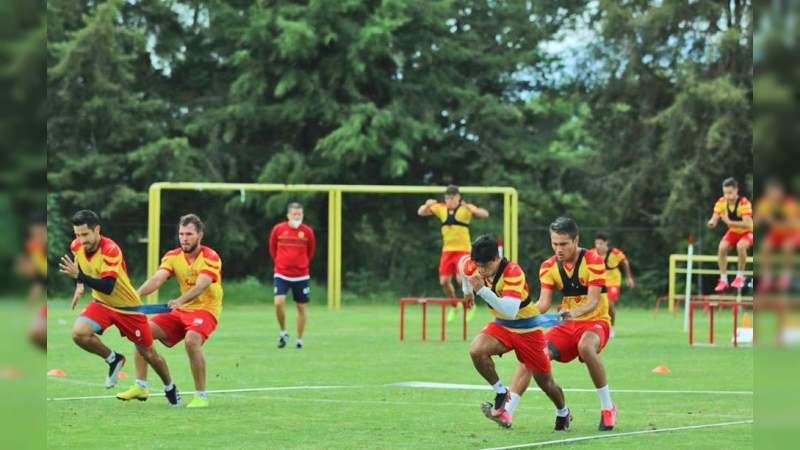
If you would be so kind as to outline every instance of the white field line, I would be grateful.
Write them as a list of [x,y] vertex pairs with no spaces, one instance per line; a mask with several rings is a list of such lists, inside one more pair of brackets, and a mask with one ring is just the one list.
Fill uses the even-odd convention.
[[708,424],[685,426],[657,429],[642,430],[638,431],[619,433],[602,434],[548,441],[542,441],[516,445],[482,449],[485,450],[503,450],[523,448],[541,447],[555,445],[561,445],[578,442],[601,439],[605,439],[647,434],[682,431],[709,428],[752,424],[754,420],[740,420],[742,421],[725,422]]
[[[611,387],[611,393],[618,393],[655,394],[687,394],[710,395],[753,395],[753,391],[747,391],[707,390],[659,390],[655,389],[651,390],[643,389],[619,389]],[[478,390],[490,390],[491,386],[485,385],[459,384],[412,381],[389,384],[388,386],[399,387],[422,388],[445,389]],[[596,389],[574,388],[564,388],[564,392],[589,392],[596,393]],[[529,390],[539,391],[540,390],[532,385]]]
[[[356,388],[363,388],[368,386],[357,385],[343,386],[337,386],[294,386],[272,387],[243,388],[235,389],[206,390],[210,394],[220,394],[231,393],[252,392],[280,391],[291,390],[326,390],[333,389]],[[85,400],[108,399],[116,398],[115,395],[99,395],[97,396],[63,397],[50,398],[47,400],[56,401]],[[181,391],[181,394],[194,394],[194,391]]]

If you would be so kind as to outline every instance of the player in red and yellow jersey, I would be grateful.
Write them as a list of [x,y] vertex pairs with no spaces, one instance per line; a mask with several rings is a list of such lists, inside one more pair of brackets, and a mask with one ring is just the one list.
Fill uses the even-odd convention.
[[[520,397],[510,391],[501,383],[491,357],[514,350],[517,359],[524,368],[531,373],[539,386],[549,397],[558,410],[567,410],[562,390],[552,377],[543,330],[534,323],[536,318],[542,311],[531,301],[525,275],[519,265],[499,256],[497,240],[487,235],[481,235],[471,246],[470,256],[464,256],[459,264],[464,294],[473,300],[476,293],[487,303],[494,318],[473,341],[470,348],[470,355],[476,369],[493,388],[497,394],[493,403],[485,403],[481,405],[484,415],[506,429],[511,426],[513,412]],[[556,430],[564,429],[564,419],[556,419]]]
[[[603,259],[590,255],[587,250],[579,247],[578,225],[570,218],[560,217],[550,224],[550,239],[555,255],[541,264],[539,274],[541,289],[538,304],[543,311],[551,305],[554,289],[562,292],[562,303],[560,307],[563,316],[568,322],[551,329],[546,333],[549,358],[566,364],[578,357],[587,367],[591,378],[597,390],[601,407],[599,431],[611,431],[615,425],[617,409],[611,398],[604,366],[599,356],[609,337],[610,318],[605,290],[605,268]],[[530,381],[530,375],[521,367],[517,367],[511,389],[523,394]]]
[[[209,406],[206,391],[206,366],[202,346],[216,328],[222,309],[223,291],[221,281],[221,259],[214,250],[202,244],[205,226],[201,219],[195,214],[188,214],[180,218],[178,232],[180,247],[165,253],[158,271],[138,289],[137,293],[143,297],[156,291],[173,275],[179,285],[181,296],[166,303],[172,308],[172,312],[155,315],[150,320],[153,337],[159,340],[168,348],[183,340],[189,360],[196,389],[195,396],[187,407],[194,408]],[[137,399],[144,400],[150,395],[147,389],[147,367],[143,358],[137,353],[135,362],[137,379],[131,388],[116,397],[123,400]]]
[[[709,228],[715,228],[721,219],[729,228],[720,242],[718,251],[720,278],[715,288],[715,292],[721,292],[730,287],[738,289],[744,286],[745,282],[744,272],[748,250],[753,244],[753,233],[752,206],[747,198],[739,195],[738,190],[738,184],[734,178],[726,178],[722,184],[723,196],[718,199],[714,207],[713,214],[707,224]],[[727,267],[727,255],[732,247],[736,248],[738,256],[737,273],[732,283],[728,284]]]
[[588,257],[599,257],[603,259],[606,270],[606,283],[607,297],[609,301],[609,313],[611,320],[611,326],[610,337],[614,337],[614,329],[616,313],[615,304],[619,297],[621,289],[622,279],[621,273],[619,267],[624,267],[626,274],[626,286],[631,289],[635,288],[635,283],[633,277],[629,261],[626,255],[618,248],[609,246],[608,238],[608,234],[602,231],[595,234],[595,247],[588,252]]
[[[472,217],[485,218],[489,216],[488,211],[475,205],[464,201],[457,186],[451,185],[446,188],[443,203],[430,198],[418,208],[418,216],[435,216],[442,222],[441,229],[443,244],[439,267],[439,282],[447,298],[455,298],[456,294],[452,281],[453,275],[457,277],[457,282],[462,283],[457,265],[462,257],[469,254],[471,242],[469,228]],[[448,323],[453,320],[462,303],[457,303],[447,316]],[[474,309],[468,304],[469,311],[467,319],[471,320],[474,316]]]
[[47,309],[45,292],[47,283],[47,235],[46,220],[37,217],[28,224],[28,238],[25,243],[24,251],[16,260],[16,270],[19,275],[29,280],[31,284],[28,297],[29,305],[37,310],[28,332],[29,339],[42,350],[47,351]]
[[[766,184],[764,193],[756,202],[754,218],[756,224],[766,229],[766,235],[761,243],[759,255],[759,265],[763,269],[758,288],[759,292],[766,292],[774,287],[781,290],[790,288],[792,280],[792,262],[794,251],[800,243],[800,209],[795,199],[787,193],[782,182],[776,179],[769,179]],[[773,276],[773,255],[777,252],[781,252],[781,260],[782,272],[776,283]]]
[[178,403],[178,389],[172,382],[166,362],[153,348],[151,330],[145,315],[138,312],[125,311],[119,308],[140,306],[142,302],[131,284],[121,249],[114,241],[100,234],[101,229],[97,215],[90,210],[81,210],[74,214],[71,221],[76,238],[70,247],[75,260],[66,255],[61,258],[60,271],[76,281],[76,291],[71,304],[73,310],[85,287],[91,288],[92,302],[87,305],[73,325],[72,336],[75,343],[86,351],[104,358],[110,366],[105,385],[108,389],[116,384],[119,372],[125,363],[125,357],[113,351],[103,344],[97,335],[112,325],[116,326],[122,335],[135,344],[137,350],[156,371],[164,382],[168,401],[173,405]]

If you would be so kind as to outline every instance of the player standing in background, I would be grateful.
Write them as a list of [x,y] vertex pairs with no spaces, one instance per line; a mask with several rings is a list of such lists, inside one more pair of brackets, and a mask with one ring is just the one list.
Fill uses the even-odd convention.
[[506,429],[512,426],[513,413],[520,396],[508,390],[501,382],[492,360],[492,355],[500,355],[513,350],[520,365],[537,383],[555,405],[557,412],[555,431],[563,431],[569,428],[570,416],[562,390],[552,377],[550,361],[546,352],[546,343],[543,330],[534,323],[537,316],[549,308],[541,309],[530,301],[527,281],[524,273],[519,265],[499,256],[497,240],[483,234],[472,243],[470,256],[464,256],[459,264],[465,296],[479,295],[486,302],[495,318],[480,333],[473,341],[470,348],[470,355],[476,369],[492,387],[496,394],[494,402],[481,404],[484,415]]
[[76,281],[76,291],[71,304],[73,310],[86,285],[91,289],[93,301],[86,306],[74,323],[72,333],[73,341],[86,351],[102,357],[109,366],[105,387],[110,388],[116,384],[119,373],[125,362],[125,357],[104,345],[97,335],[112,325],[116,326],[122,335],[132,342],[145,359],[156,371],[164,383],[166,396],[170,404],[177,405],[179,401],[178,390],[172,381],[166,362],[153,348],[151,330],[145,315],[137,312],[124,311],[117,308],[141,306],[142,302],[130,282],[125,261],[120,247],[112,240],[102,235],[98,217],[93,211],[81,210],[74,214],[71,220],[76,238],[70,246],[75,260],[66,255],[61,258],[60,271]]
[[298,335],[295,344],[296,349],[302,349],[304,344],[302,339],[306,321],[306,306],[310,299],[310,263],[313,258],[315,250],[315,238],[313,230],[310,226],[303,224],[303,207],[300,203],[295,202],[288,204],[287,213],[287,221],[276,224],[272,229],[269,239],[269,251],[274,263],[274,301],[277,319],[280,329],[278,347],[283,349],[290,337],[286,328],[284,306],[287,292],[291,289],[297,309],[297,331]]
[[[191,368],[196,390],[194,399],[186,406],[190,408],[203,408],[209,405],[206,393],[206,364],[202,347],[216,328],[222,309],[223,290],[221,282],[221,259],[214,250],[202,244],[205,226],[196,214],[188,214],[180,217],[178,231],[180,247],[169,251],[165,254],[156,273],[137,290],[137,295],[144,296],[156,292],[173,274],[180,288],[181,296],[166,303],[172,308],[172,312],[155,315],[149,321],[153,336],[166,346],[171,347],[183,340]],[[136,381],[132,387],[116,396],[121,400],[146,400],[150,394],[147,388],[147,364],[138,350],[135,355]]]
[[608,234],[602,231],[595,234],[595,247],[589,251],[589,256],[598,256],[603,259],[606,270],[606,285],[607,297],[609,301],[609,312],[611,320],[611,328],[610,337],[615,337],[615,331],[614,327],[615,323],[616,311],[615,305],[619,298],[621,290],[622,278],[619,268],[621,264],[625,268],[626,278],[626,285],[629,289],[633,289],[635,285],[629,261],[626,255],[618,248],[609,246],[609,241]]
[[[538,303],[540,310],[546,310],[551,305],[554,289],[562,292],[562,303],[559,309],[567,322],[549,330],[546,335],[549,358],[564,363],[570,362],[577,357],[585,364],[598,394],[601,409],[598,431],[609,431],[614,429],[617,409],[611,398],[604,366],[599,356],[608,341],[610,322],[607,298],[605,292],[605,267],[602,259],[579,247],[579,236],[577,224],[571,218],[559,217],[549,227],[551,244],[555,255],[541,264],[539,274],[541,289]],[[530,383],[530,372],[520,365],[516,370],[511,389],[522,396]]]
[[[722,184],[723,196],[718,199],[714,207],[712,216],[707,224],[709,228],[714,229],[721,219],[728,226],[728,230],[719,243],[718,255],[720,278],[713,291],[721,292],[730,287],[736,289],[742,288],[745,283],[745,269],[748,250],[753,244],[753,233],[752,206],[747,198],[739,195],[738,190],[738,184],[734,178],[726,178]],[[727,265],[727,253],[735,246],[738,256],[737,273],[732,283],[728,284]]]
[[[429,216],[434,215],[442,221],[441,229],[443,244],[439,267],[439,281],[446,298],[457,298],[452,281],[453,275],[456,275],[457,282],[461,283],[461,278],[457,266],[460,259],[470,253],[471,243],[469,225],[473,216],[479,218],[487,218],[489,215],[488,211],[473,204],[464,202],[458,187],[454,185],[450,185],[445,189],[444,202],[438,202],[434,199],[429,199],[418,208],[418,216]],[[463,306],[458,302],[448,315],[447,322],[452,321],[455,317],[458,309]],[[470,320],[474,317],[475,309],[468,304],[469,313],[466,320]]]
[[[789,289],[792,282],[792,260],[794,251],[800,242],[798,230],[800,226],[800,209],[795,199],[787,193],[782,183],[776,179],[771,179],[766,182],[764,193],[756,202],[754,219],[762,231],[766,230],[765,236],[761,242],[758,261],[761,271],[761,275],[758,290],[761,294],[774,288],[781,290]],[[781,273],[776,281],[773,274],[773,253],[781,253]]]
[[47,350],[47,313],[46,296],[47,274],[47,235],[46,220],[37,217],[28,224],[28,237],[25,243],[24,253],[17,258],[16,265],[16,272],[21,276],[28,279],[31,284],[28,297],[28,304],[37,311],[28,331],[29,339],[42,350]]

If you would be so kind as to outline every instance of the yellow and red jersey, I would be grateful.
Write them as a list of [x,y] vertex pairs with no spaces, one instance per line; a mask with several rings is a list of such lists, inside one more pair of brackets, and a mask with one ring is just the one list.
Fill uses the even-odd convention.
[[47,275],[47,252],[45,243],[40,241],[41,240],[30,238],[25,245],[26,253],[33,264],[38,276],[46,279]]
[[622,277],[620,267],[627,258],[623,252],[617,248],[612,248],[604,255],[600,255],[595,247],[587,252],[587,255],[593,257],[598,257],[603,260],[606,271],[606,287],[617,287],[621,286]]
[[116,278],[112,294],[105,294],[96,290],[92,289],[93,298],[107,306],[116,307],[138,306],[142,304],[141,300],[132,285],[127,272],[127,266],[120,248],[113,240],[101,235],[97,250],[89,256],[77,238],[73,241],[70,248],[81,270],[86,276],[99,279],[109,277]]
[[183,305],[179,309],[185,311],[201,310],[208,311],[218,320],[222,310],[223,289],[221,282],[221,260],[219,256],[213,249],[201,245],[199,253],[193,262],[189,262],[187,254],[180,248],[173,249],[165,254],[161,261],[160,270],[164,270],[175,276],[180,288],[181,293],[184,294],[196,284],[198,276],[202,274],[208,276],[212,281],[211,285],[198,296]]
[[775,201],[764,196],[758,199],[755,206],[755,216],[758,221],[769,221],[770,231],[781,233],[788,233],[796,230],[800,216],[800,209],[798,206],[797,200],[790,196],[785,196],[781,201]]
[[469,225],[472,218],[472,212],[464,205],[459,205],[454,211],[450,211],[444,203],[436,203],[429,208],[433,214],[442,221],[441,231],[443,240],[442,252],[451,251],[460,251],[469,252],[471,249],[471,242],[469,230]]
[[[490,278],[484,276],[484,284],[500,297],[508,297],[518,299],[521,303],[516,316],[512,318],[506,317],[490,307],[491,313],[497,318],[505,320],[523,320],[533,318],[541,313],[529,297],[529,290],[524,271],[517,263],[503,259],[498,274]],[[467,255],[463,263],[463,276],[471,277],[477,270],[477,265]],[[503,327],[515,333],[527,333],[541,328],[517,328]]]
[[[598,286],[602,288],[606,287],[606,272],[604,262],[602,258],[583,249],[579,249],[580,255],[575,264],[579,268],[576,275],[575,267],[558,261],[555,255],[541,264],[539,274],[542,289],[548,289],[561,291],[563,295],[561,306],[561,310],[574,310],[588,299],[587,291],[589,286]],[[580,321],[603,320],[610,324],[610,316],[608,310],[608,300],[605,292],[601,292],[599,301],[594,310],[574,320]]]
[[[752,217],[753,213],[751,202],[746,197],[740,196],[733,206],[729,205],[725,197],[724,196],[719,198],[715,204],[713,212],[713,216],[722,216],[724,215],[735,221],[741,221],[746,216]],[[752,224],[748,227],[734,226],[728,228],[735,233],[743,233],[754,230]]]

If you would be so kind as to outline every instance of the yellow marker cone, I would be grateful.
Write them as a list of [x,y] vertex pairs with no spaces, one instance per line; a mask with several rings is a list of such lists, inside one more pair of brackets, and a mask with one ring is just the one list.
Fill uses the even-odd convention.
[[658,366],[653,369],[652,368],[652,373],[659,373],[664,374],[669,373],[671,372],[669,368],[666,366]]
[[743,315],[742,328],[751,328],[750,317],[748,313],[744,313]]

